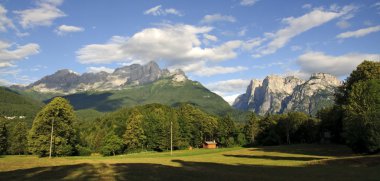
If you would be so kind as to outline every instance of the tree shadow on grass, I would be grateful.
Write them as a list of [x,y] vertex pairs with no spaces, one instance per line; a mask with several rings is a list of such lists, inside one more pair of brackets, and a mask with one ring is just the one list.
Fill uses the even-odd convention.
[[244,164],[232,165],[203,162],[190,162],[179,160],[173,160],[173,162],[180,163],[179,167],[156,164],[137,163],[121,164],[114,164],[115,179],[118,180],[195,180],[240,180],[238,181],[247,180],[306,180],[310,181],[315,180],[375,180],[380,178],[380,173],[374,171],[380,168],[376,167],[359,168],[351,167],[327,167],[324,165],[313,166],[295,167],[274,166],[252,165]]
[[252,151],[274,152],[281,153],[298,154],[314,156],[332,156],[339,157],[350,156],[354,154],[352,152],[347,146],[343,145],[323,144],[297,144],[293,145],[289,145],[271,146],[260,147],[249,149]]
[[80,180],[88,180],[96,178],[97,176],[96,170],[95,170],[93,165],[89,164],[79,164],[75,165],[56,166],[50,167],[38,167],[27,169],[21,169],[12,171],[4,172],[0,172],[0,180],[6,181],[29,180],[61,180],[65,179]]
[[257,155],[238,155],[228,154],[224,154],[224,156],[229,157],[245,158],[260,159],[280,160],[298,161],[304,161],[321,160],[325,158],[315,157],[293,157],[275,156]]
[[[374,164],[366,166],[345,164],[342,158],[338,163],[334,161],[311,165],[307,165],[298,167],[274,166],[239,164],[225,164],[205,162],[197,162],[178,160],[171,160],[179,166],[171,166],[159,164],[141,163],[120,163],[108,165],[100,163],[100,167],[89,164],[83,164],[49,167],[41,167],[3,172],[0,172],[0,181],[27,180],[120,180],[186,180],[237,180],[241,181],[246,180],[306,180],[310,181],[317,180],[332,180],[336,181],[343,180],[378,180],[380,177],[380,165]],[[110,177],[104,177],[104,172],[112,171]],[[364,161],[361,159],[349,160],[355,163]],[[373,157],[369,158],[365,157],[366,160],[373,160]],[[380,161],[380,156],[376,157]]]

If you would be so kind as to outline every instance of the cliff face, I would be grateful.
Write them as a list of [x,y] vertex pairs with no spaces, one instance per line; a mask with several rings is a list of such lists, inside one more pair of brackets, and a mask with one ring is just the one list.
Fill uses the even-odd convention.
[[239,96],[234,102],[233,107],[242,110],[247,110],[252,111],[260,115],[268,114],[274,114],[292,111],[299,111],[314,115],[320,108],[333,104],[333,97],[336,87],[342,83],[337,78],[331,75],[322,73],[316,73],[311,76],[309,80],[305,81],[301,79],[292,76],[283,78],[283,77],[273,75],[271,76],[267,76],[263,81],[257,80],[252,80],[247,89],[246,93]]
[[[129,86],[147,84],[156,81],[162,77],[173,77],[173,81],[184,81],[188,79],[181,70],[177,70],[172,73],[165,69],[161,70],[159,66],[153,61],[145,65],[134,64],[115,69],[115,71],[111,73],[104,72],[92,73],[85,73],[81,75],[66,69],[58,71],[51,75],[46,76],[39,80],[25,87],[13,87],[15,88],[27,90],[33,90],[39,92],[45,93],[49,92],[69,94],[85,91],[90,91],[119,90]],[[179,76],[181,80],[177,80]]]

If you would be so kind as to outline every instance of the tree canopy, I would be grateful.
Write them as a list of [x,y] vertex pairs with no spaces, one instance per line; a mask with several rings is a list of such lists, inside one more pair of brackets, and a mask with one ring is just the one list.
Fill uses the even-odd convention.
[[42,156],[46,156],[49,154],[50,140],[51,131],[53,126],[53,154],[58,156],[63,155],[74,155],[78,153],[75,147],[77,143],[77,137],[76,132],[74,128],[74,122],[76,121],[76,117],[73,109],[69,102],[65,99],[60,97],[56,97],[39,112],[33,122],[33,125],[28,138],[29,146],[30,151],[35,154]]

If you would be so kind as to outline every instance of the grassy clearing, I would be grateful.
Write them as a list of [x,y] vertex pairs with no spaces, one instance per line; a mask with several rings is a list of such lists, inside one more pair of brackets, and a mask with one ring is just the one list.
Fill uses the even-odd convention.
[[65,157],[49,159],[30,156],[5,156],[0,158],[0,180],[54,180],[58,179],[75,180],[171,180],[175,179],[190,180],[252,180],[256,179],[263,180],[380,180],[380,155],[364,156],[353,155],[347,147],[334,145],[292,145],[288,146],[258,147],[254,148],[232,148],[212,150],[206,150],[202,149],[175,151],[172,156],[167,152],[160,153],[148,152],[110,157],[95,156],[87,157]]

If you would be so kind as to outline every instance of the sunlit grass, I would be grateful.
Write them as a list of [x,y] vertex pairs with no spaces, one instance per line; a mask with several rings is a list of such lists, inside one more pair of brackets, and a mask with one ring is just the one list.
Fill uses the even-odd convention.
[[289,146],[282,146],[247,148],[236,147],[236,148],[179,150],[170,155],[169,151],[159,153],[155,152],[145,152],[107,157],[99,156],[84,156],[72,157],[40,158],[33,156],[4,156],[0,158],[0,180],[28,179],[39,180],[48,178],[53,179],[92,180],[116,180],[120,179],[139,180],[148,179],[155,180],[160,179],[179,178],[187,180],[194,178],[207,178],[214,180],[212,175],[219,174],[223,175],[222,180],[230,179],[237,176],[243,180],[259,179],[302,180],[306,179],[311,180],[329,179],[340,180],[353,180],[358,179],[362,180],[380,178],[380,173],[374,170],[380,170],[380,155],[374,155],[370,156],[354,155],[347,147],[334,145],[293,145]]

